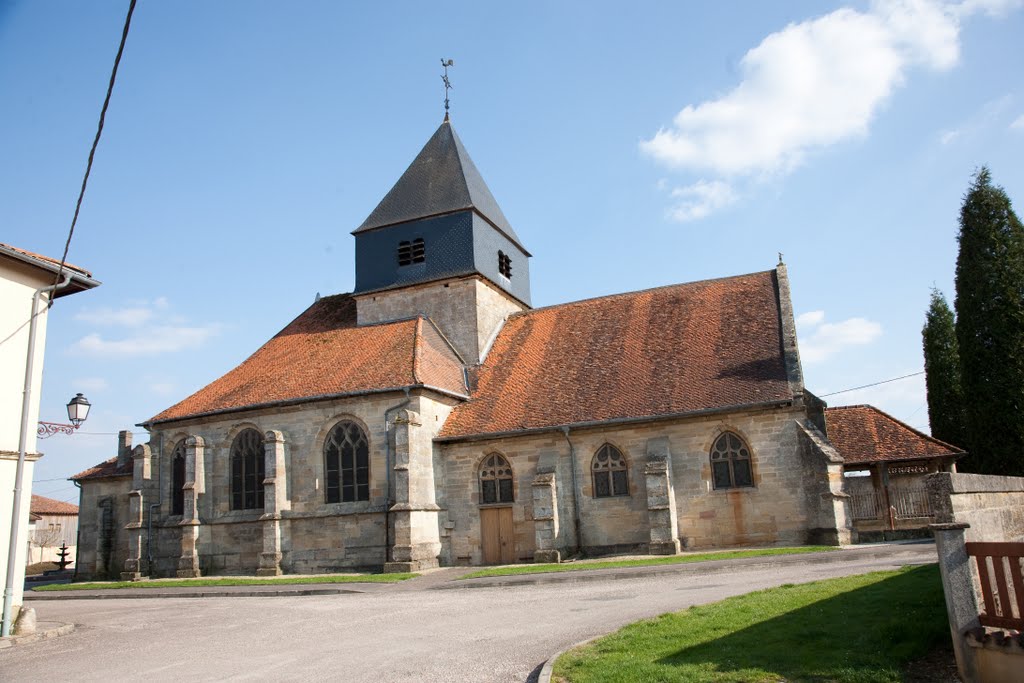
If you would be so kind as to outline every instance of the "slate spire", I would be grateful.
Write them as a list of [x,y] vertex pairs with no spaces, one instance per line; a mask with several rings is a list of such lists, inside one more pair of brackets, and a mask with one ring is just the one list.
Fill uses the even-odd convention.
[[446,118],[392,188],[365,220],[352,234],[357,235],[400,223],[472,209],[528,255],[450,123]]

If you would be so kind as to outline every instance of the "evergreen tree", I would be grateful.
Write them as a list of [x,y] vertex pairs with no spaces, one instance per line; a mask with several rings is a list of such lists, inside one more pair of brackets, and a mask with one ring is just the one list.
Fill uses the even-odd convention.
[[962,462],[964,469],[977,472],[1010,475],[1024,475],[1024,229],[1003,189],[992,184],[990,172],[984,166],[976,174],[963,202],[960,218],[959,249],[956,273],[956,332],[961,364],[961,386],[963,391],[970,456]]
[[934,437],[959,447],[966,449],[964,405],[961,388],[960,363],[953,314],[941,292],[933,288],[925,324],[922,330],[928,409],[931,432]]

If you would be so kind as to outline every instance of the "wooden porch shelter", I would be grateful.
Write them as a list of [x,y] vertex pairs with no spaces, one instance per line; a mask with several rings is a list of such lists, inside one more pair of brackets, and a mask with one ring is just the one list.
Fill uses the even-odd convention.
[[854,527],[860,539],[889,538],[920,530],[926,531],[933,518],[924,477],[935,472],[956,472],[956,460],[966,455],[965,451],[923,433],[870,405],[853,405],[826,409],[825,414],[828,438],[843,457],[846,489],[851,498],[851,509]]

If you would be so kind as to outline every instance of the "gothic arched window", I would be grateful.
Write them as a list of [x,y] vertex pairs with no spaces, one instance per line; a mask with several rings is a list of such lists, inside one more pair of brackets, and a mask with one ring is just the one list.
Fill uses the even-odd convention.
[[479,476],[481,489],[481,504],[510,503],[514,501],[513,477],[512,470],[507,460],[499,454],[492,454],[485,457],[481,464]]
[[715,441],[711,450],[711,462],[713,483],[715,489],[721,489],[753,486],[750,450],[746,443],[737,435],[731,432],[724,432]]
[[181,440],[175,447],[172,453],[171,460],[171,491],[172,515],[184,515],[184,509],[185,459],[185,440]]
[[231,508],[235,510],[259,509],[264,507],[264,495],[265,461],[263,436],[256,429],[248,428],[236,436],[231,448],[231,487],[232,501]]
[[356,423],[349,421],[341,421],[330,432],[325,443],[325,491],[327,503],[362,501],[369,501],[369,451],[367,439],[363,431]]
[[625,460],[621,452],[611,444],[604,444],[597,452],[592,460],[592,469],[595,497],[628,496],[629,492],[627,469]]

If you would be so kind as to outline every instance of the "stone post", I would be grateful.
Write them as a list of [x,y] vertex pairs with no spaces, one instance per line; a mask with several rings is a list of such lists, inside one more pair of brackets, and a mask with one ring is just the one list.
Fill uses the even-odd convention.
[[650,534],[649,550],[650,554],[673,555],[679,553],[678,525],[671,470],[671,457],[668,437],[659,437],[647,440],[645,473]]
[[185,462],[184,503],[182,520],[179,524],[181,531],[181,553],[176,574],[180,578],[192,578],[201,576],[198,551],[198,540],[200,524],[199,509],[199,494],[204,492],[204,474],[205,442],[201,436],[188,436],[185,445]]
[[[123,581],[135,581],[142,579],[142,531],[144,527],[144,515],[145,511],[143,491],[146,481],[150,479],[151,465],[151,452],[148,445],[140,445],[135,448],[132,454],[133,462],[133,486],[129,494],[129,520],[125,527],[128,539],[128,553],[121,576]],[[130,444],[130,433],[122,432],[122,436],[126,433]]]
[[556,466],[551,462],[546,462],[547,458],[542,456],[537,468],[535,477],[532,483],[533,515],[535,534],[535,548],[534,561],[540,563],[560,563],[561,553],[558,545],[559,533],[559,523]]
[[264,436],[265,462],[264,497],[264,513],[260,518],[263,523],[263,550],[260,555],[259,566],[256,572],[257,576],[276,576],[282,573],[281,525],[282,511],[288,508],[286,484],[285,441],[282,432],[275,430],[268,430]]
[[392,561],[385,563],[384,572],[409,572],[438,566],[438,557],[441,548],[438,513],[440,509],[436,504],[433,471],[433,451],[431,434],[423,428],[419,414],[411,410],[400,410],[395,419],[395,447],[393,473],[394,504],[390,509],[394,531],[391,552]]
[[934,534],[954,651],[960,677],[967,683],[978,681],[977,662],[972,648],[968,646],[964,635],[967,630],[980,626],[978,618],[978,608],[970,557],[966,550],[965,531],[970,524],[953,522],[930,525]]
[[117,466],[119,469],[127,467],[133,456],[132,441],[133,437],[131,431],[121,430],[118,435]]

